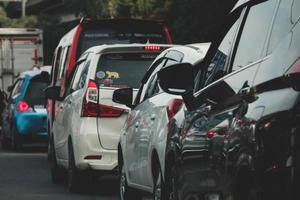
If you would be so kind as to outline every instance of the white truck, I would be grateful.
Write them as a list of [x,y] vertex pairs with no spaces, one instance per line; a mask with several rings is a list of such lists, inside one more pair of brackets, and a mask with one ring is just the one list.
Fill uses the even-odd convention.
[[36,66],[43,66],[43,49],[42,30],[34,28],[0,28],[0,86],[5,92],[7,89],[7,87],[13,84],[14,80],[21,72],[32,69]]

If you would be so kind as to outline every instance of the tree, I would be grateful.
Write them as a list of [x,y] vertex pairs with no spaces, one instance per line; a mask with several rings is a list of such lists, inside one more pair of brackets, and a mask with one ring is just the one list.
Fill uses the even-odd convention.
[[12,19],[8,17],[7,16],[4,6],[1,6],[0,9],[0,27],[11,28],[22,28],[24,27],[29,28],[33,28],[37,26],[38,21],[36,16],[28,16],[16,19]]

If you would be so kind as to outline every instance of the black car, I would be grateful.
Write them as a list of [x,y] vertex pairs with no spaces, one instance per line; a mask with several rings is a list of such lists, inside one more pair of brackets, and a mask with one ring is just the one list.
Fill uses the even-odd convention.
[[[199,72],[194,82],[191,64],[183,63],[162,69],[158,74],[159,83],[162,89],[171,94],[182,95],[186,108],[177,113],[169,127],[170,136],[166,153],[169,162],[166,168],[171,172],[165,181],[165,186],[172,189],[172,199],[198,199],[237,200],[300,199],[296,192],[296,180],[299,180],[299,170],[296,166],[299,162],[299,146],[300,100],[300,0],[252,0],[237,7],[229,16],[216,40],[214,40],[209,51],[203,62],[199,64]],[[226,57],[225,62],[214,62],[219,54]]]

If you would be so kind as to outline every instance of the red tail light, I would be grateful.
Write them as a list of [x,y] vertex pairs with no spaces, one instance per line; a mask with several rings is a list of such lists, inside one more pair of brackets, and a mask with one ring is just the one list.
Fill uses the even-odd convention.
[[183,100],[181,99],[173,99],[169,102],[168,106],[167,111],[169,119],[173,118],[181,108],[183,104]]
[[208,138],[212,138],[216,136],[217,136],[217,132],[212,130],[211,130],[207,132],[207,136]]
[[20,112],[28,112],[30,107],[26,101],[22,100],[23,101],[20,101],[17,107],[17,111]]
[[94,81],[90,80],[88,83],[88,86],[87,91],[84,98],[83,103],[82,113],[82,117],[118,117],[122,114],[124,110],[122,109],[106,105],[98,104],[98,100],[99,96],[98,95],[98,89],[97,85]]
[[152,45],[148,45],[150,46],[146,46],[143,48],[147,51],[158,51],[162,48],[160,46]]

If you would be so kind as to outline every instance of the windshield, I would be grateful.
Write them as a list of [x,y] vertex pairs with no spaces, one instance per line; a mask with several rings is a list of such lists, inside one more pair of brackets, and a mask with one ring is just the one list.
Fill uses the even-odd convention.
[[100,86],[109,87],[126,88],[124,87],[138,88],[142,78],[147,70],[158,54],[156,53],[115,53],[113,54],[105,54],[101,56],[98,63],[96,75],[96,79]]

